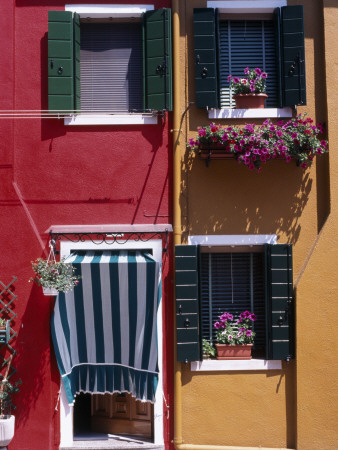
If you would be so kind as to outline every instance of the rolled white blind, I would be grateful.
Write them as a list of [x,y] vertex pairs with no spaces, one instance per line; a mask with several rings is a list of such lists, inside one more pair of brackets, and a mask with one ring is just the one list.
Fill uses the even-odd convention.
[[80,23],[81,39],[80,62],[81,72],[81,109],[88,111],[104,110],[108,112],[129,112],[133,110],[142,110],[143,100],[142,75],[143,70],[142,61],[142,30],[141,23],[116,23]]

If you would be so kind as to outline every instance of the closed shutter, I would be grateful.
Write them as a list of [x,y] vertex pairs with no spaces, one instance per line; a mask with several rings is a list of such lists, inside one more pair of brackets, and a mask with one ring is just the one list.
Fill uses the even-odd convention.
[[266,107],[276,107],[278,104],[278,94],[279,90],[278,79],[278,69],[276,57],[276,44],[275,29],[273,21],[265,20],[228,20],[226,21],[220,21],[219,26],[220,52],[219,50],[220,66],[220,107],[225,108],[235,107],[235,103],[232,96],[227,78],[229,74],[240,77],[245,77],[244,68],[248,67],[251,69],[258,67],[268,73],[266,92],[268,96],[266,103]]
[[201,359],[201,350],[199,330],[199,302],[198,271],[198,246],[190,245],[179,245],[175,247],[175,263],[176,285],[176,317],[177,339],[177,360],[181,362],[196,361]]
[[215,13],[213,8],[194,8],[194,45],[195,67],[195,78],[196,106],[199,108],[216,108],[219,106],[218,97],[218,80],[217,73],[216,40]]
[[144,104],[144,109],[157,110],[172,110],[172,61],[171,38],[171,9],[161,9],[153,11],[147,11],[144,15],[144,85],[145,89]]
[[73,56],[74,50],[74,33],[72,12],[68,11],[49,11],[48,14],[48,109],[51,111],[74,111],[74,60]]
[[294,326],[293,303],[292,259],[292,244],[278,244],[274,245],[266,244],[265,249],[266,273],[265,277],[266,281],[266,359],[284,359],[288,360],[294,356]]
[[252,325],[256,334],[254,345],[256,349],[261,349],[265,348],[265,310],[264,287],[264,253],[202,253],[201,258],[200,281],[200,296],[201,328],[202,338],[206,339],[214,342],[216,331],[213,326],[223,312],[230,312],[236,320],[242,312],[248,310],[256,314],[258,320]]
[[123,23],[114,22],[110,23],[81,23],[81,48],[80,55],[81,77],[81,104],[82,110],[87,111],[128,112],[135,110],[142,111],[142,27],[141,23]]
[[306,91],[305,68],[304,26],[303,5],[298,5],[294,6],[281,7],[281,19],[283,74],[284,93],[283,98],[284,106],[306,105]]

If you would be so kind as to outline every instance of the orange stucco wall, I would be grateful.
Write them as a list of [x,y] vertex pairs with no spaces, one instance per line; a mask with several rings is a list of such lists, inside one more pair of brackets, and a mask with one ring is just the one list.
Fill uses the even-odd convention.
[[[305,1],[288,1],[289,5],[304,4],[305,22],[307,105],[296,111],[305,112],[317,122],[326,122],[331,154],[317,159],[311,168],[304,170],[283,161],[273,161],[264,166],[261,173],[252,172],[235,161],[212,161],[208,169],[203,161],[185,151],[185,141],[196,134],[197,126],[210,124],[206,111],[191,106],[184,119],[181,138],[182,158],[181,204],[182,212],[183,242],[187,242],[187,235],[207,234],[277,234],[279,243],[292,243],[294,247],[294,281],[296,304],[296,359],[288,364],[284,363],[281,371],[199,373],[191,372],[188,365],[182,368],[182,391],[183,443],[188,444],[295,448],[305,450],[336,449],[338,444],[336,403],[337,397],[336,377],[337,366],[334,354],[327,348],[327,343],[336,346],[335,314],[337,295],[336,266],[338,259],[337,224],[338,178],[337,169],[338,157],[335,146],[338,141],[338,130],[335,120],[335,108],[338,103],[337,77],[338,61],[338,3],[334,0],[309,0]],[[206,0],[186,0],[180,2],[181,24],[180,63],[182,78],[181,112],[195,99],[194,86],[192,13],[193,7],[206,7]],[[228,125],[249,122],[262,123],[258,118],[250,121],[223,120],[214,122]]]

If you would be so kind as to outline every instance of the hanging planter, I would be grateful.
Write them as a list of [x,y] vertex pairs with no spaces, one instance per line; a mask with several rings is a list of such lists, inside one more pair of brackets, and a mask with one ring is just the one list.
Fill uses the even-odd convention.
[[60,262],[56,262],[54,250],[54,244],[53,240],[50,244],[50,252],[47,259],[39,258],[35,261],[32,261],[32,268],[36,275],[35,278],[31,278],[29,281],[35,282],[38,286],[42,286],[44,295],[49,296],[54,296],[58,294],[58,292],[66,292],[74,289],[74,288],[79,282],[80,276],[75,275],[76,269],[70,264],[65,262],[64,257]]
[[189,139],[187,148],[196,152],[204,159],[229,159],[229,155],[252,170],[256,169],[260,172],[262,164],[274,159],[283,159],[288,163],[294,159],[299,167],[306,168],[312,163],[314,156],[328,153],[328,144],[326,140],[320,140],[319,135],[324,132],[322,124],[314,125],[313,120],[304,114],[291,119],[285,122],[281,120],[274,124],[268,119],[264,121],[262,125],[248,124],[241,128],[233,126],[226,127],[212,123],[205,127],[198,127],[198,136],[194,139]]
[[254,94],[253,93],[249,94],[236,94],[232,96],[235,100],[237,109],[263,109],[265,106],[265,101],[268,97],[268,95],[263,93],[258,94]]

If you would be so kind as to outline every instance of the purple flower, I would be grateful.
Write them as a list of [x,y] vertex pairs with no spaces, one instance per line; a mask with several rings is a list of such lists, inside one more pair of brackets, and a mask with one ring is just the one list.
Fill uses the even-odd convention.
[[229,84],[232,78],[232,75],[230,75],[227,77],[227,81]]
[[262,72],[261,74],[261,78],[266,79],[268,75],[267,74],[266,72]]
[[234,77],[232,81],[233,81],[234,84],[236,84],[240,83],[240,78],[236,77]]
[[277,130],[276,133],[277,136],[282,137],[283,136],[283,132],[281,130]]
[[228,339],[230,342],[233,338],[233,336],[231,335],[230,336],[229,334]]
[[291,156],[289,155],[287,155],[285,159],[286,159],[286,162],[290,162],[291,160]]
[[214,328],[219,329],[221,325],[220,322],[216,321],[214,324]]
[[256,75],[260,76],[262,73],[262,72],[260,68],[255,68],[255,71]]
[[246,75],[249,74],[250,70],[249,67],[246,67],[244,70],[244,72]]
[[223,137],[222,135],[222,140],[225,141],[229,140],[228,139],[228,137],[227,133],[224,133]]
[[247,337],[251,337],[252,335],[252,331],[250,330],[246,330],[245,334],[246,334]]
[[195,146],[196,142],[192,139],[189,139],[189,144],[191,147]]
[[251,84],[250,87],[250,91],[253,92],[254,92],[256,88],[255,89],[255,85]]
[[255,315],[253,312],[250,316],[251,321],[256,321],[257,319],[256,315]]
[[291,136],[292,139],[297,139],[298,136],[297,133],[292,133]]
[[204,129],[200,129],[198,132],[199,136],[206,136],[206,130]]

